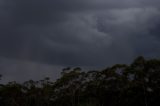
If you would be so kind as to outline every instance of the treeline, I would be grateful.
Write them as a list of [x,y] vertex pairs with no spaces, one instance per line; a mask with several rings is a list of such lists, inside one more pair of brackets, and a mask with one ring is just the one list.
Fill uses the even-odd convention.
[[48,77],[43,80],[37,81],[30,80],[21,84],[14,82],[10,82],[7,84],[0,84],[0,106],[159,106],[160,104],[160,60],[153,59],[149,60],[146,60],[142,57],[138,57],[133,63],[129,65],[121,64],[117,64],[111,67],[109,67],[103,70],[94,70],[86,72],[82,71],[81,68],[67,68],[63,69],[61,77],[57,80],[53,82]]

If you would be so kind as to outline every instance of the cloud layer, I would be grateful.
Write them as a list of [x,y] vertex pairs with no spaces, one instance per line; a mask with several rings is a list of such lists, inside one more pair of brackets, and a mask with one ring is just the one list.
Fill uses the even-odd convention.
[[137,56],[142,55],[149,58],[156,57],[160,58],[160,33],[159,29],[160,23],[160,12],[159,7],[160,1],[158,0],[88,0],[28,0],[24,1],[20,0],[1,0],[0,3],[0,56],[10,59],[17,59],[23,61],[30,61],[52,65],[71,66],[103,67],[107,65],[118,63],[127,63]]

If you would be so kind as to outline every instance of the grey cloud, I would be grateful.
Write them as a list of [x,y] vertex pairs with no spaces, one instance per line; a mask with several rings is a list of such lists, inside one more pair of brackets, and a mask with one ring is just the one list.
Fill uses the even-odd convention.
[[112,34],[114,38],[112,39],[117,40],[116,44],[123,42],[122,44],[118,44],[120,45],[124,44],[128,46],[125,50],[132,49],[132,54],[136,55],[134,56],[141,55],[149,57],[159,57],[159,53],[160,47],[159,45],[160,39],[156,37],[160,36],[159,35],[159,33],[157,33],[157,25],[159,22],[160,14],[159,9],[155,8],[129,8],[131,9],[119,10],[115,10],[111,12],[112,16],[112,18],[111,19],[103,18],[103,17],[98,20],[100,20],[98,25],[99,27],[98,28],[99,30],[107,33],[107,32]]
[[[18,0],[12,1],[8,0],[11,2],[4,2],[0,10],[1,14],[0,21],[1,25],[0,26],[1,30],[0,31],[0,47],[1,51],[0,55],[10,58],[29,60],[34,61],[52,64],[63,65],[70,65],[93,66],[107,65],[122,62],[126,63],[136,56],[141,55],[158,55],[159,51],[158,47],[159,43],[158,35],[159,35],[158,29],[159,11],[157,4],[153,2],[145,4],[143,0],[134,0],[136,1],[128,0],[119,0],[121,1],[113,0],[83,0],[79,1],[71,0],[44,0],[30,0],[24,1]],[[150,49],[155,48],[153,51]],[[154,38],[157,37],[158,39]]]
[[100,68],[119,63],[130,63],[136,56],[142,55],[148,58],[157,57],[155,58],[160,58],[160,43],[159,30],[160,20],[159,0],[85,0],[13,0],[0,0],[0,66],[1,70],[0,73],[3,74],[5,81],[14,80],[40,79],[46,76],[57,78],[62,67],[75,66]]

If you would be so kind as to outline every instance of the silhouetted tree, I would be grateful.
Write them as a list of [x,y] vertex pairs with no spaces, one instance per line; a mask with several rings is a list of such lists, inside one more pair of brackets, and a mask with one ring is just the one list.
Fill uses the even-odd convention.
[[130,65],[121,64],[117,64],[107,68],[103,70],[94,70],[86,72],[82,71],[82,69],[78,67],[73,69],[69,67],[62,70],[61,77],[55,81],[51,81],[49,77],[44,78],[43,80],[37,81],[30,80],[20,84],[14,81],[6,84],[0,84],[0,105],[3,106],[156,106],[160,105],[160,60],[154,59],[147,60],[140,56],[133,61]]

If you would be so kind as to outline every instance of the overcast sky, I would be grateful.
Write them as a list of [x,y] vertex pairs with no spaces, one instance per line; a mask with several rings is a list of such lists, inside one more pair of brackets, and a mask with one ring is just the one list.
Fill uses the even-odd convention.
[[4,81],[12,80],[16,80],[39,79],[50,75],[53,79],[56,78],[63,67],[72,66],[77,66],[95,68],[103,68],[118,63],[129,63],[136,57],[141,55],[150,58],[160,58],[160,0],[0,0],[0,72],[4,77]]

